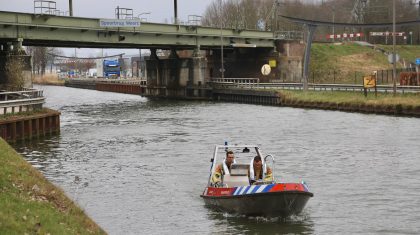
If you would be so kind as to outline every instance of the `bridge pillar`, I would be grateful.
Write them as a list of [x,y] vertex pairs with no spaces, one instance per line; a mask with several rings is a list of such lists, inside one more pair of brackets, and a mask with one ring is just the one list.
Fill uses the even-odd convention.
[[[146,95],[151,96],[176,97],[181,98],[202,96],[205,94],[200,91],[200,87],[204,87],[207,61],[205,57],[197,56],[201,53],[193,53],[192,58],[191,56],[180,58],[175,50],[171,50],[171,53],[167,59],[160,59],[153,55],[150,59],[146,61],[147,69],[147,90]],[[150,52],[153,54],[156,52],[152,51]]]
[[159,95],[161,90],[160,88],[161,84],[159,81],[160,64],[160,60],[157,56],[156,53],[156,49],[150,49],[151,54],[149,60],[146,60],[146,71],[147,75],[146,77],[147,81],[147,85],[146,94],[149,95]]
[[22,90],[23,87],[30,88],[32,87],[31,58],[31,56],[26,55],[26,53],[22,47],[22,39],[18,39],[15,41],[6,43],[1,45],[0,48],[0,89],[9,90]]
[[303,57],[305,49],[305,43],[298,41],[283,41],[281,40],[276,42],[277,51],[279,52],[280,62],[279,60],[278,69],[279,73],[276,79],[285,82],[302,82],[303,61]]

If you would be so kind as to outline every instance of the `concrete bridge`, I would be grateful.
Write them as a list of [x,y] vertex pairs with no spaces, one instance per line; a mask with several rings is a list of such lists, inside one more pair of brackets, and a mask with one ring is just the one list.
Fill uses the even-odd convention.
[[[161,91],[168,96],[168,89],[176,91],[187,86],[201,86],[212,77],[221,77],[221,43],[223,46],[225,77],[258,77],[263,81],[277,77],[290,75],[298,77],[302,66],[303,45],[300,41],[303,34],[290,34],[251,30],[213,28],[194,25],[183,25],[148,23],[143,22],[137,27],[124,28],[110,27],[101,27],[100,19],[24,13],[0,11],[0,42],[2,50],[0,54],[0,85],[7,55],[12,53],[24,56],[20,46],[76,47],[81,48],[122,48],[151,49],[152,55],[146,63],[148,84],[151,94],[159,95]],[[263,64],[270,64],[274,72],[269,76],[261,77],[260,70]],[[156,49],[164,49],[171,50],[170,57],[163,59],[156,55]],[[285,37],[285,35],[293,35],[293,37]],[[171,95],[181,95],[176,92]],[[181,49],[183,55],[179,56]],[[190,51],[185,53],[185,49]]]

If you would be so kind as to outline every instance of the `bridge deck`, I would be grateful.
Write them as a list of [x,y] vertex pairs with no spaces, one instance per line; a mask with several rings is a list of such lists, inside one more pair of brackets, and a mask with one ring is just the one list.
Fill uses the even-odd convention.
[[[4,42],[19,38],[23,38],[23,44],[30,46],[84,47],[102,48],[195,48],[198,44],[202,48],[215,48],[220,47],[221,42],[220,38],[221,34],[220,28],[214,28],[198,26],[150,23],[142,23],[140,27],[126,28],[110,28],[100,27],[99,19],[49,15],[45,15],[0,11],[0,41]],[[255,45],[255,47],[273,47],[274,38],[272,32],[249,30],[223,29],[224,46],[241,45]],[[121,36],[126,37],[121,41]]]

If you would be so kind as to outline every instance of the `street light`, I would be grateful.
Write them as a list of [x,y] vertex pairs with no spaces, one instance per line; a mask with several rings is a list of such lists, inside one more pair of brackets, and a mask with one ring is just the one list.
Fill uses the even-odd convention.
[[[141,75],[140,77],[140,71],[142,71],[141,68],[141,56],[142,58],[141,48],[139,48],[139,58],[137,66],[138,68],[137,67],[138,74],[137,74],[140,79]],[[152,13],[150,12],[145,12],[138,14],[138,17],[141,22],[141,16],[144,15],[148,15]]]

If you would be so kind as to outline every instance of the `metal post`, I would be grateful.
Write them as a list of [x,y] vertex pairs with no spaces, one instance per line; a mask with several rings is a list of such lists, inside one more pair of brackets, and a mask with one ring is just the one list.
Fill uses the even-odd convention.
[[117,6],[117,19],[120,19],[120,15],[119,6]]
[[413,43],[413,32],[411,31],[409,32],[410,38],[410,45],[414,44]]
[[174,0],[174,24],[178,24],[178,20],[177,7],[177,0]]
[[312,40],[314,33],[316,29],[316,25],[311,25],[309,24],[307,25],[308,29],[308,33],[306,46],[305,51],[304,67],[303,76],[303,87],[304,91],[307,91],[308,89],[308,80],[309,68],[311,48]]
[[396,53],[395,49],[396,39],[396,6],[395,1],[397,0],[393,0],[393,54],[392,58],[393,56],[392,62],[393,60],[393,95],[396,96]]
[[332,11],[333,9],[333,27],[332,25],[333,29],[332,27],[333,37],[333,42],[335,42],[335,7],[334,5]]
[[73,16],[73,7],[72,0],[69,0],[69,15],[72,16]]
[[142,73],[141,66],[141,55],[142,57],[141,49],[139,49],[139,57],[138,66],[137,71],[138,69],[138,74],[139,80],[141,77],[141,71]]
[[224,79],[224,60],[223,43],[223,22],[222,18],[223,12],[223,0],[220,0],[220,25],[221,41],[221,78]]

